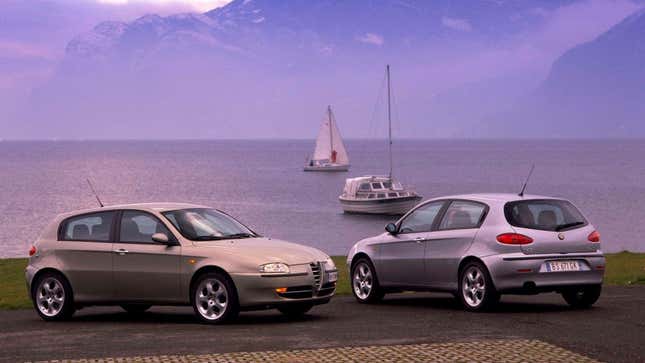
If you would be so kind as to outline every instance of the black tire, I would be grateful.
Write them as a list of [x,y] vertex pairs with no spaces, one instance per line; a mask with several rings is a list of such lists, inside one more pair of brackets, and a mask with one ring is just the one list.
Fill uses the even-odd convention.
[[[475,312],[479,312],[489,310],[495,306],[499,301],[500,295],[496,290],[487,268],[484,264],[478,261],[472,261],[463,266],[459,272],[458,289],[457,294],[458,298],[465,310]],[[474,281],[474,284],[468,285],[467,280],[471,281],[465,274],[470,274]],[[473,293],[467,286],[471,286],[476,287],[477,292]],[[472,275],[473,271],[478,271],[479,275]]]
[[145,304],[122,304],[121,307],[123,309],[128,313],[134,315],[138,315],[142,314],[146,311],[151,308],[151,305]]
[[[375,268],[372,263],[368,258],[362,257],[353,263],[350,276],[350,285],[352,293],[358,302],[369,304],[376,303],[382,300],[385,294],[379,283]],[[360,272],[359,269],[364,269],[364,267],[368,269],[371,278],[367,278],[361,282],[355,282],[357,272],[360,276],[365,274],[364,272]],[[362,288],[367,288],[370,283],[369,292],[366,293]]]
[[[53,271],[43,273],[34,280],[32,286],[31,296],[34,307],[39,316],[46,321],[63,321],[71,318],[75,311],[73,292],[72,288],[68,281],[62,274]],[[53,313],[46,313],[47,309],[39,307],[39,301],[42,301],[43,306],[49,306],[48,300],[54,303],[50,306],[57,312]],[[63,300],[61,304],[52,301],[61,299],[61,295]],[[49,291],[45,286],[47,284]]]
[[602,286],[600,285],[593,285],[589,286],[583,286],[576,288],[568,289],[562,292],[562,295],[565,301],[573,308],[579,309],[590,308],[599,298],[601,294]]
[[[209,272],[201,275],[196,279],[191,289],[191,301],[195,314],[203,323],[212,324],[219,324],[232,321],[239,315],[239,302],[237,292],[233,282],[228,275],[220,272]],[[222,301],[219,295],[211,297],[213,304],[225,302],[225,307],[222,309],[218,309],[218,316],[207,317],[208,313],[203,311],[208,309],[210,301],[199,301],[198,293],[208,296],[208,289],[205,287],[199,291],[200,287],[208,280],[217,281],[217,292],[220,287],[226,291],[226,298]],[[207,296],[205,300],[210,300]]]
[[312,309],[314,305],[311,303],[293,303],[291,304],[287,304],[278,306],[277,308],[281,313],[290,318],[299,318],[303,316]]

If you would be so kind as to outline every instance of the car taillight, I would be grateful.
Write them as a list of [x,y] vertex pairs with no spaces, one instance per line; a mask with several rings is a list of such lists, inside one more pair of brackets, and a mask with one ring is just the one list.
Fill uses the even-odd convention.
[[600,242],[600,235],[598,231],[595,230],[589,234],[588,237],[588,241],[598,243],[596,242]]
[[515,245],[523,245],[532,243],[533,239],[527,236],[521,234],[513,233],[504,233],[506,234],[501,234],[497,236],[497,241],[504,244]]
[[32,245],[29,250],[29,256],[33,256],[37,251],[36,247]]

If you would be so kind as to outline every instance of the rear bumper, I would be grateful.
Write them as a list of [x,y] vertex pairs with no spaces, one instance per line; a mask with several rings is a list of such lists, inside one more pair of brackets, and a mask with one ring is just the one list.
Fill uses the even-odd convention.
[[[26,278],[27,291],[30,292],[31,290],[31,285],[33,281],[33,279],[37,271],[35,267],[30,264],[25,268],[25,280]],[[28,294],[31,296],[31,293]]]
[[[254,273],[230,274],[233,280],[238,292],[240,307],[244,310],[271,308],[284,304],[301,303],[324,304],[330,301],[335,292],[336,282],[329,282],[327,271],[323,276],[323,280],[320,286],[315,286],[313,275],[309,274],[294,274],[279,276],[268,276]],[[287,288],[288,290],[282,294],[275,291],[279,288]]]
[[[527,255],[519,253],[516,254],[495,255],[482,258],[488,268],[496,288],[501,293],[530,293],[554,291],[574,286],[602,284],[604,275],[605,263],[605,257],[600,253],[585,254]],[[545,262],[554,260],[577,260],[583,270],[579,271],[559,272],[547,272],[544,267]]]

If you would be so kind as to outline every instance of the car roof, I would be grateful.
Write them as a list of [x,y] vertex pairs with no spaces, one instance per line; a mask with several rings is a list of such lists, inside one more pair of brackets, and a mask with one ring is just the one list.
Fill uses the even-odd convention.
[[61,214],[64,216],[70,216],[89,213],[104,211],[127,209],[162,212],[173,210],[195,208],[210,208],[210,207],[202,205],[187,203],[159,202],[153,203],[136,203],[128,204],[108,205],[101,207],[94,208],[75,211]]
[[461,199],[477,201],[484,202],[507,202],[523,200],[542,199],[563,199],[539,195],[524,194],[524,196],[520,196],[514,193],[473,193],[469,194],[454,195],[438,197],[429,200],[454,199]]

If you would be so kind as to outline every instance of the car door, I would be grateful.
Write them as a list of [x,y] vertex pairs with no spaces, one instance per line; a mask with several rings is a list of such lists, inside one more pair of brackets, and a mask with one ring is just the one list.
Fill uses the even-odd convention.
[[458,267],[462,257],[468,250],[487,214],[488,206],[479,202],[464,200],[451,200],[441,215],[441,219],[433,232],[428,235],[425,252],[425,268],[429,286],[434,288],[451,290],[455,288],[458,280]]
[[384,285],[407,287],[424,286],[426,282],[424,262],[425,250],[425,241],[444,203],[443,201],[429,203],[419,206],[402,219],[398,225],[398,234],[387,234],[383,242],[379,246],[379,254],[377,270],[380,282]]
[[115,221],[116,211],[105,211],[107,212],[89,213],[71,217],[64,220],[59,227],[58,245],[56,251],[56,256],[74,291],[74,299],[79,302],[97,302],[108,301],[113,298],[112,257],[113,225]]
[[[180,275],[181,247],[177,242],[176,238],[159,218],[148,212],[136,210],[125,210],[120,213],[117,227],[118,237],[113,246],[114,255],[113,262],[113,271],[116,299],[120,301],[173,302],[185,300],[180,288]],[[160,243],[153,241],[151,236],[156,233],[163,233],[167,235],[169,240],[168,244]]]

